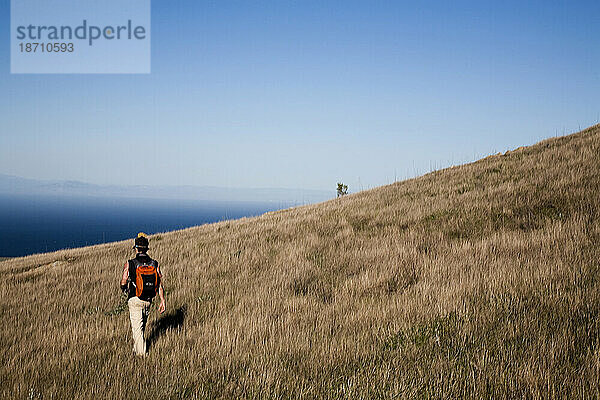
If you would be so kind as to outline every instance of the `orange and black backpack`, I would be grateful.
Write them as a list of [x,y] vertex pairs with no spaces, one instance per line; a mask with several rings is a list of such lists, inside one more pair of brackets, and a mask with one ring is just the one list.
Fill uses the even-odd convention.
[[158,269],[158,262],[152,259],[148,256],[144,254],[139,254],[133,259],[128,261],[129,265],[129,275],[130,281],[133,287],[130,290],[129,298],[130,297],[136,296],[145,301],[151,301],[157,294],[160,284],[160,275]]

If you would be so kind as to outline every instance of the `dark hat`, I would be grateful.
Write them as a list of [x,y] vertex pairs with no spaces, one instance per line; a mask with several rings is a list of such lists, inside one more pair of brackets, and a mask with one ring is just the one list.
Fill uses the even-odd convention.
[[149,242],[147,236],[143,233],[141,231],[135,239],[135,243],[133,247],[133,248],[144,249],[148,249]]

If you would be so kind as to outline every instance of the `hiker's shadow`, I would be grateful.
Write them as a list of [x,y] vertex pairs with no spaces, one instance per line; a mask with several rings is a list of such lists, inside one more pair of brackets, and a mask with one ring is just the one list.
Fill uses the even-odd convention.
[[163,335],[167,330],[174,329],[181,327],[184,321],[186,312],[186,307],[185,305],[173,311],[167,313],[163,315],[157,320],[153,323],[152,328],[147,337],[147,345],[148,351],[159,337]]

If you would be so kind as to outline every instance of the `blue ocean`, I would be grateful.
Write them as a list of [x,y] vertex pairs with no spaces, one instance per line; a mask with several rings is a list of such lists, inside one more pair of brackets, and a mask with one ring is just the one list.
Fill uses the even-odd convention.
[[0,257],[14,257],[121,240],[135,237],[141,231],[150,234],[169,231],[224,220],[259,215],[266,212],[289,207],[291,204],[262,202],[177,200],[135,199],[128,198],[53,196],[48,195],[40,196],[1,194],[0,199]]

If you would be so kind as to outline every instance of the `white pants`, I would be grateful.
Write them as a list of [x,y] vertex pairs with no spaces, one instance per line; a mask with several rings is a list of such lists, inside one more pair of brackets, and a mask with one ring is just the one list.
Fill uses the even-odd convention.
[[135,354],[143,356],[146,354],[146,342],[144,337],[144,333],[151,302],[141,300],[137,297],[133,297],[128,300],[128,305],[132,330],[134,344],[133,349]]

